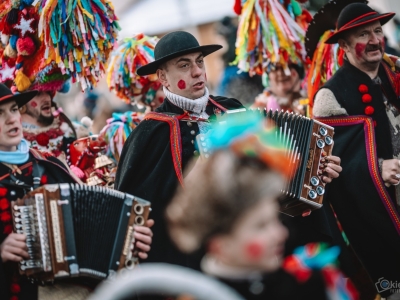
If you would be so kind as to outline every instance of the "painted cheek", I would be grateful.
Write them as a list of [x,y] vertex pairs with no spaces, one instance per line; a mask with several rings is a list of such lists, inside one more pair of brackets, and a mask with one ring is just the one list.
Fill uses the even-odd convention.
[[164,98],[163,97],[159,97],[158,99],[159,103],[163,103],[164,102]]
[[357,57],[360,58],[362,55],[366,47],[366,44],[361,43],[357,43],[355,46],[355,49]]
[[35,101],[31,101],[30,105],[34,108],[37,107],[37,103]]
[[251,241],[246,244],[244,249],[246,257],[251,260],[253,261],[257,261],[261,259],[263,255],[264,251],[264,246],[261,242],[257,241]]
[[186,88],[186,84],[185,81],[181,80],[179,80],[178,85],[177,83],[178,88],[182,90]]

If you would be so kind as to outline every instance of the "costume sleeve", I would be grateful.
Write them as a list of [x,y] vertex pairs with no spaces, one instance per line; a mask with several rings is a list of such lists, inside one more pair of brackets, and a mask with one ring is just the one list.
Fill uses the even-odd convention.
[[326,117],[340,115],[348,115],[347,111],[343,108],[340,105],[336,99],[335,96],[331,90],[325,88],[321,88],[317,93],[314,100],[313,115],[317,117]]

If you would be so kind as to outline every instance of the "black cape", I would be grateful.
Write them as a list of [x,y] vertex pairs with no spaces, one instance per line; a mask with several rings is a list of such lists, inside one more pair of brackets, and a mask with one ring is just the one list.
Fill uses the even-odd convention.
[[[333,155],[340,156],[343,170],[338,178],[334,180],[327,187],[323,205],[331,204],[355,252],[366,269],[381,295],[385,297],[390,294],[390,290],[380,286],[379,282],[385,279],[394,283],[400,281],[400,221],[394,194],[394,187],[386,188],[382,180],[378,166],[378,158],[393,159],[393,152],[389,124],[383,100],[382,90],[393,104],[398,107],[399,101],[391,84],[389,76],[382,63],[379,70],[379,76],[382,81],[382,85],[374,84],[368,75],[346,61],[344,65],[324,86],[333,92],[339,104],[348,112],[349,116],[336,116],[319,119],[323,122],[335,127]],[[371,102],[367,104],[363,103],[361,99],[360,85],[366,85],[372,98]],[[365,115],[365,109],[367,105],[374,106],[374,113],[369,116]]]
[[[152,229],[154,234],[152,245],[147,262],[163,262],[181,265],[199,270],[199,263],[203,253],[192,256],[182,254],[174,245],[168,235],[164,215],[166,207],[173,196],[178,184],[178,180],[174,168],[170,146],[170,129],[167,123],[154,120],[143,120],[130,135],[124,145],[117,171],[115,189],[146,199],[152,203],[152,210],[150,217],[156,221]],[[194,122],[187,122],[181,121],[179,124],[181,133],[182,153],[182,167],[184,171],[190,159],[194,156],[195,146],[195,137],[199,132],[198,124]],[[226,109],[235,109],[243,107],[238,100],[231,98],[209,96]],[[167,98],[155,112],[170,113],[181,115],[184,111],[171,103]],[[215,112],[219,109],[209,101],[206,110],[212,121],[215,117]]]

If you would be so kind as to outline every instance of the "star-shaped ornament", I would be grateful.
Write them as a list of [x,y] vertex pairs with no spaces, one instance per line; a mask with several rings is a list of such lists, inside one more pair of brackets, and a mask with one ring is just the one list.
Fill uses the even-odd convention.
[[15,65],[14,67],[10,67],[7,63],[8,62],[4,62],[2,68],[0,69],[0,73],[1,81],[3,82],[7,80],[12,80],[14,79]]
[[15,26],[15,28],[20,30],[21,32],[21,36],[24,37],[27,32],[33,33],[35,32],[33,28],[32,29],[31,24],[34,20],[33,18],[29,19],[25,19],[25,16],[22,16],[19,23]]

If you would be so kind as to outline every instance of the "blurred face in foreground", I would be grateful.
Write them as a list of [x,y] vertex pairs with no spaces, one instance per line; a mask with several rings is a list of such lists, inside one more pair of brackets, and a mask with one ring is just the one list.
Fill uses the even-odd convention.
[[18,107],[17,103],[14,101],[10,101],[0,105],[0,151],[16,151],[17,147],[20,143],[23,136],[21,121],[21,116]]
[[225,235],[214,237],[210,242],[210,254],[213,255],[225,265],[250,271],[273,272],[281,266],[284,250],[284,244],[288,234],[287,229],[283,226],[278,218],[278,204],[276,200],[267,198],[260,201],[241,216],[238,220],[230,233]]
[[277,67],[276,69],[268,73],[270,86],[270,89],[273,94],[278,97],[289,97],[291,93],[298,91],[299,89],[298,82],[299,84],[299,75],[294,68],[290,68],[290,75],[286,75],[282,67]]

